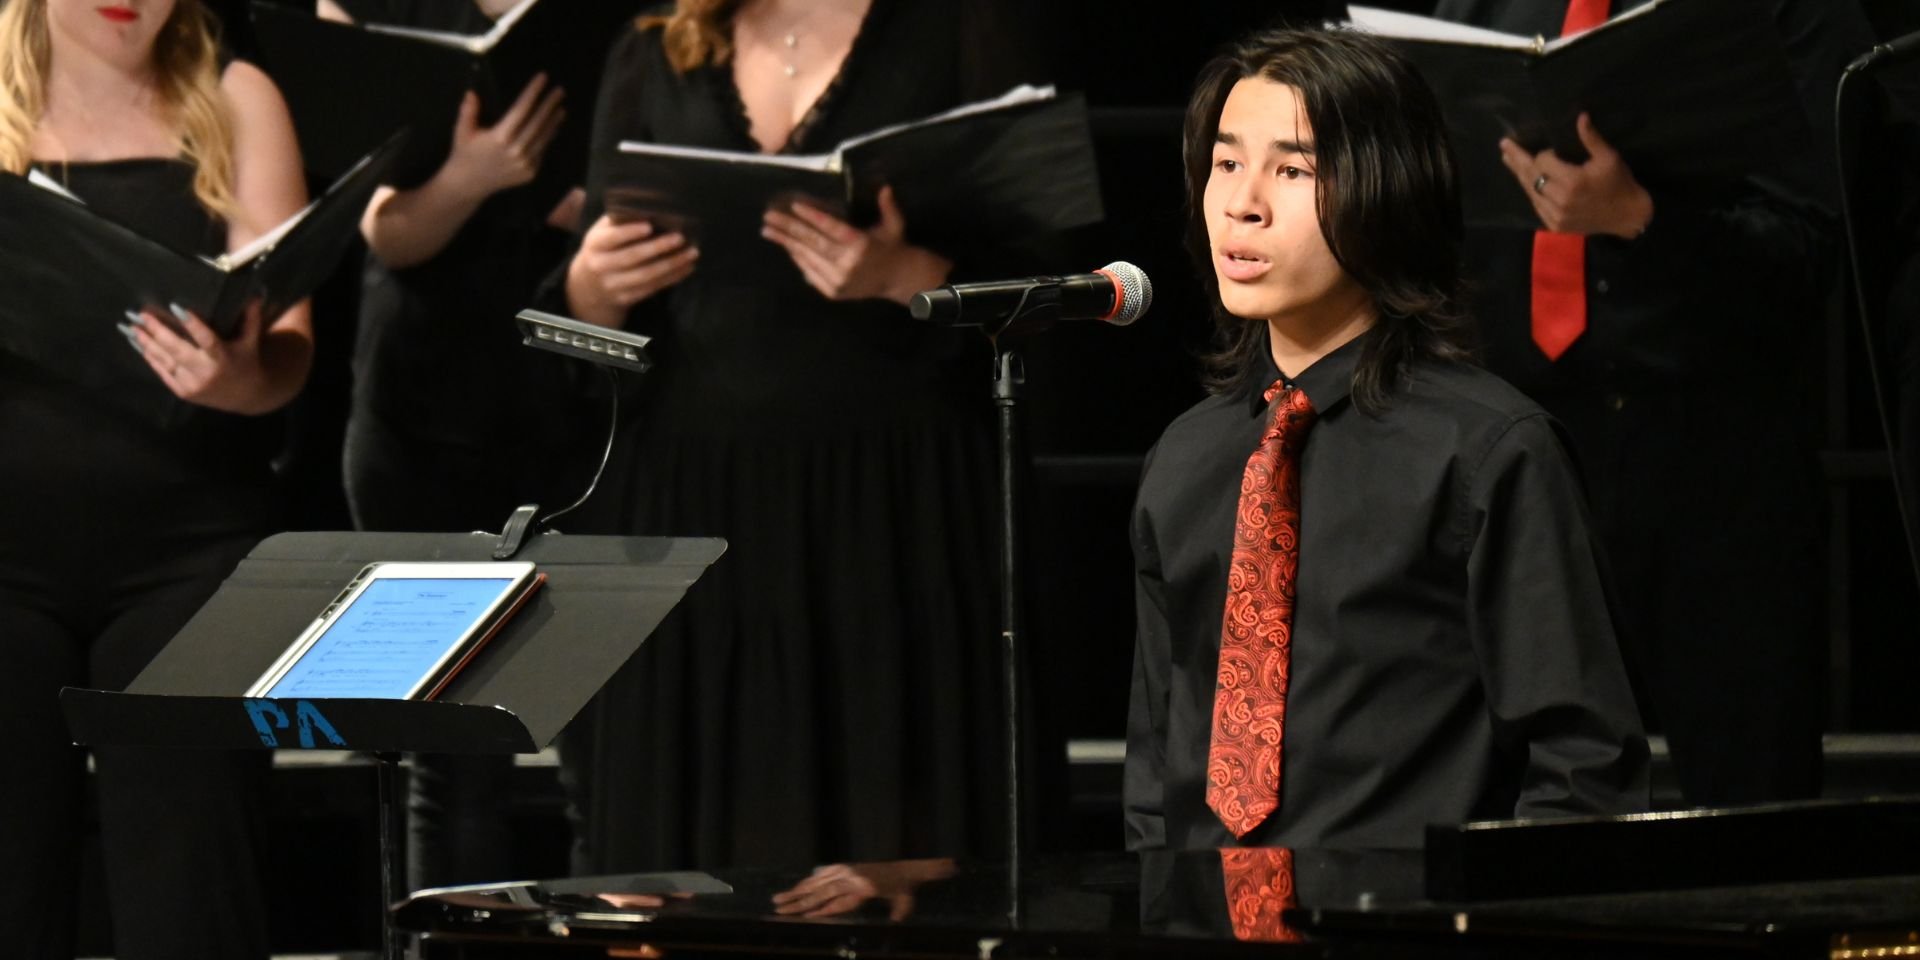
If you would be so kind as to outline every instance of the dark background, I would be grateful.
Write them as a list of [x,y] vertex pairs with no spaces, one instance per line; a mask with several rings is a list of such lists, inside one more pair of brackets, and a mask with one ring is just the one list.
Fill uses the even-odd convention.
[[[1085,270],[1120,258],[1138,264],[1154,279],[1155,303],[1147,318],[1129,329],[1067,324],[1030,343],[1027,411],[1033,467],[1028,521],[1032,668],[1049,749],[1063,750],[1065,741],[1112,741],[1123,735],[1132,641],[1131,561],[1126,539],[1127,517],[1142,455],[1173,416],[1200,398],[1194,357],[1210,332],[1181,240],[1180,110],[1195,72],[1215,47],[1256,27],[1323,18],[1328,4],[1316,0],[1211,3],[1187,8],[1050,0],[1030,5],[1037,34],[1050,39],[1061,86],[1086,91],[1093,113],[1109,222],[1071,238]],[[1920,675],[1920,596],[1905,555],[1878,419],[1866,383],[1861,326],[1837,296],[1825,343],[1808,345],[1828,369],[1830,520],[1827,594],[1833,671],[1828,683],[1832,732],[1920,731],[1920,712],[1912,708],[1912,678]],[[371,775],[363,768],[346,781],[307,770],[283,770],[275,785],[275,823],[286,839],[277,852],[276,949],[328,949],[372,943],[371,909],[343,924],[340,904],[372,902]],[[320,351],[311,387],[295,407],[285,471],[295,503],[288,525],[298,529],[345,529],[348,525],[340,483],[339,451],[350,380],[348,366],[358,274],[356,253],[316,300],[315,319]],[[1111,764],[1074,764],[1042,840],[1048,847],[1115,848],[1120,841],[1116,778]],[[517,859],[531,876],[564,873],[564,830],[548,771],[525,770]],[[1920,28],[1920,5],[1907,0],[1869,0],[1862,4],[1883,39]],[[229,44],[244,56],[252,52],[241,0],[208,0],[229,24]],[[1430,3],[1381,0],[1379,5],[1424,11]],[[994,572],[985,570],[980,588],[992,589]]]

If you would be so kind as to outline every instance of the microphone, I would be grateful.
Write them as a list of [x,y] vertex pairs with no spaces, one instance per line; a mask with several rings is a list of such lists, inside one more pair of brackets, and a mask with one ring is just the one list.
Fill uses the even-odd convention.
[[1043,320],[1094,319],[1120,326],[1129,325],[1145,313],[1152,301],[1152,285],[1144,271],[1128,262],[1114,262],[1092,273],[961,284],[952,284],[915,294],[908,305],[913,318],[958,326],[998,327],[1033,313]]

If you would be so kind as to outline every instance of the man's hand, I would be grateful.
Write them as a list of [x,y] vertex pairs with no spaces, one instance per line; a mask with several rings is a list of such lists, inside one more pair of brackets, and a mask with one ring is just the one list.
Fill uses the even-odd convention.
[[1587,235],[1603,234],[1631,240],[1643,233],[1655,213],[1652,197],[1638,182],[1618,152],[1600,136],[1586,113],[1579,115],[1575,128],[1590,157],[1584,164],[1569,164],[1549,149],[1533,155],[1510,139],[1500,140],[1501,158],[1525,191],[1546,231]]

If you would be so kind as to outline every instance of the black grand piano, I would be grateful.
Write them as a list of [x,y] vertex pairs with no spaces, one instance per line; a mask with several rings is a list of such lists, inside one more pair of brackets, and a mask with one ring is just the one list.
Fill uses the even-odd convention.
[[392,908],[395,925],[416,938],[425,958],[588,957],[1080,958],[1298,956],[1350,957],[1629,958],[1793,957],[1844,960],[1920,957],[1920,797],[1525,822],[1479,823],[1431,830],[1425,850],[1253,850],[1154,852],[1037,859],[1019,866],[941,860],[594,877],[424,891]]

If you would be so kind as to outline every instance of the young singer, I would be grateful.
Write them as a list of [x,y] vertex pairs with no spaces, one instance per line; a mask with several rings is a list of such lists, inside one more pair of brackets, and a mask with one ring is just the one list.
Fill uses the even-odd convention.
[[1468,362],[1458,290],[1461,213],[1438,104],[1407,63],[1376,40],[1350,32],[1284,31],[1255,35],[1207,65],[1189,107],[1184,147],[1190,202],[1189,235],[1215,306],[1221,348],[1212,357],[1214,395],[1175,420],[1149,455],[1132,521],[1139,617],[1124,790],[1129,847],[1419,846],[1424,825],[1477,818],[1636,811],[1645,805],[1647,752],[1622,664],[1579,489],[1553,420],[1515,390]]

